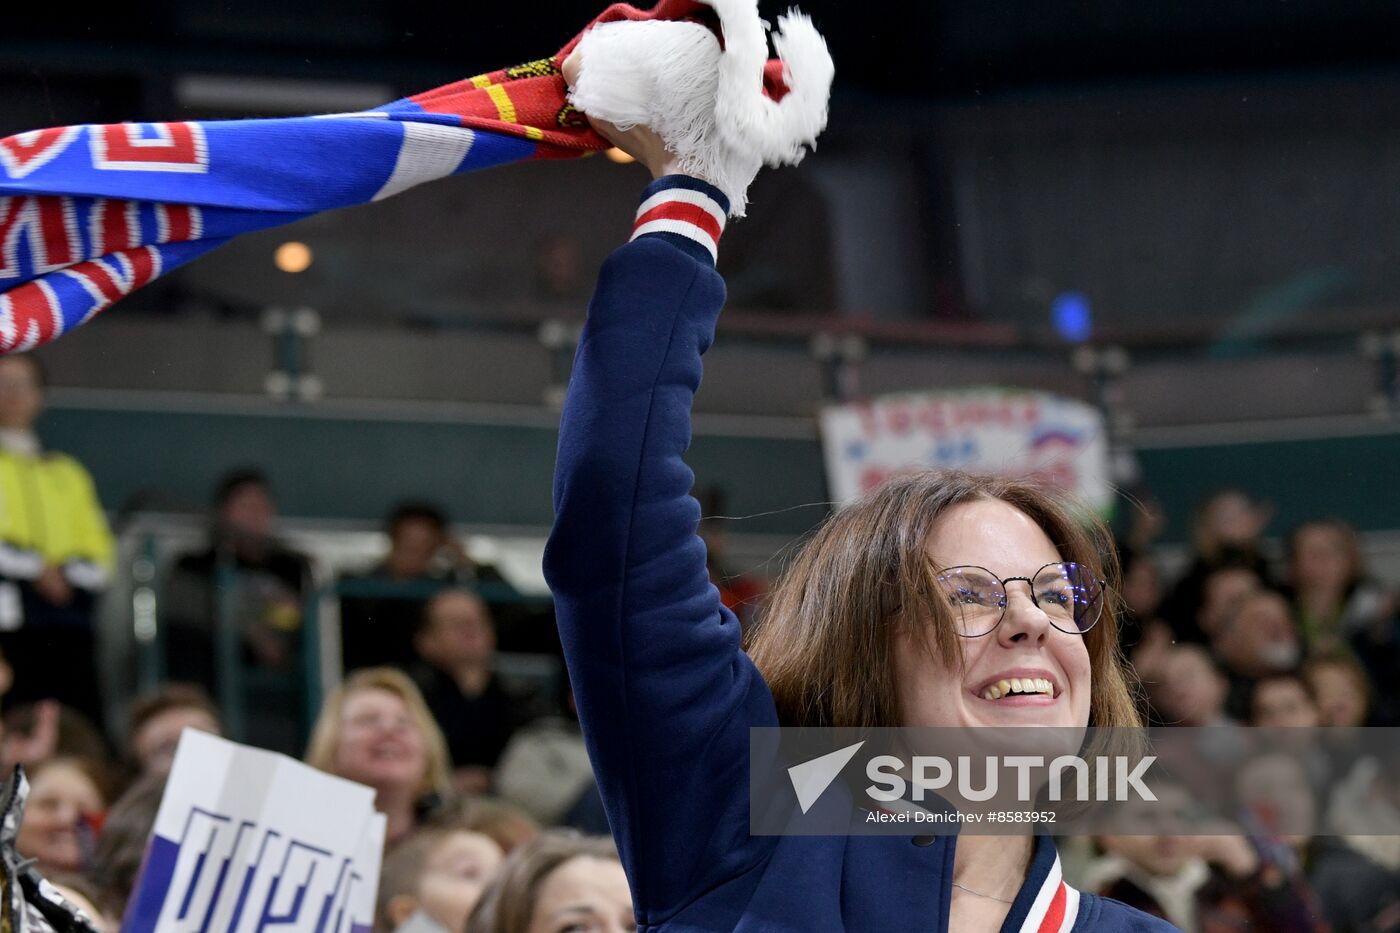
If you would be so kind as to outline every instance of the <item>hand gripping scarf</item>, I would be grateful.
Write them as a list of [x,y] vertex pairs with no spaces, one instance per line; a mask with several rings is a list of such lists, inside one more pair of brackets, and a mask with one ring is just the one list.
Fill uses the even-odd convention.
[[[65,126],[26,132],[0,139],[0,354],[35,348],[88,321],[125,295],[241,234],[289,223],[316,213],[383,199],[426,181],[525,160],[577,157],[610,146],[569,102],[559,65],[586,34],[596,26],[628,22],[672,23],[720,19],[727,41],[725,60],[743,35],[747,57],[736,66],[752,67],[755,29],[760,49],[752,84],[771,114],[749,101],[746,127],[776,123],[776,100],[784,94],[781,62],[768,63],[754,0],[661,0],[651,12],[614,4],[554,56],[477,76],[390,103],[374,111],[293,118]],[[824,124],[830,74],[820,89],[820,124]],[[716,50],[719,46],[708,30],[698,30]],[[758,148],[772,163],[771,146]]]

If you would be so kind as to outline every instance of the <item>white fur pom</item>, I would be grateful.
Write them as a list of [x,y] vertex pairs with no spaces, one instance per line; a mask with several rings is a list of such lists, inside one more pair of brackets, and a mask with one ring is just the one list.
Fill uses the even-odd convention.
[[711,31],[696,23],[660,21],[615,22],[598,26],[584,35],[579,44],[580,71],[569,100],[583,112],[627,129],[641,124],[655,130],[679,160],[681,169],[714,183],[730,201],[732,216],[744,216],[747,188],[763,165],[797,164],[825,126],[829,93],[835,70],[824,41],[807,17],[794,9],[780,18],[774,41],[790,92],[778,103],[763,95],[762,81],[768,43],[755,0],[707,0],[720,16],[725,42],[723,52]]

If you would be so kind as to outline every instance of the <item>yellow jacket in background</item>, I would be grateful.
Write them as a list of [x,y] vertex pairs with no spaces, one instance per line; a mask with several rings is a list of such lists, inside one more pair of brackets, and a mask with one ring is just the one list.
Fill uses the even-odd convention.
[[46,452],[36,457],[0,450],[0,579],[25,580],[37,578],[46,565],[59,565],[70,585],[93,592],[106,587],[114,562],[113,540],[91,478],[82,465],[65,454]]

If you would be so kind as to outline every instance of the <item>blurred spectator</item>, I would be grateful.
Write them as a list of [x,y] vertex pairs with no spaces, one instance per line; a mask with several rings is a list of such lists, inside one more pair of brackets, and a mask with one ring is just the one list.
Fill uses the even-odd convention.
[[1400,776],[1394,769],[1394,757],[1388,762],[1382,762],[1377,755],[1365,755],[1333,785],[1327,802],[1326,831],[1344,837],[1346,843],[1392,872],[1400,872]]
[[1366,580],[1359,541],[1351,527],[1341,521],[1310,521],[1296,528],[1288,540],[1288,561],[1289,581],[1294,608],[1310,652],[1326,652],[1345,646],[1354,634],[1380,626],[1388,627],[1394,612],[1394,598],[1380,586]]
[[1309,685],[1318,705],[1322,726],[1357,727],[1369,724],[1371,686],[1365,671],[1356,660],[1344,654],[1313,658],[1303,667],[1303,677]]
[[523,809],[501,798],[485,796],[459,797],[433,816],[432,825],[442,828],[461,829],[484,834],[496,842],[507,855],[539,836],[541,827]]
[[[179,557],[169,574],[163,604],[168,674],[174,680],[210,685],[223,705],[242,704],[243,733],[234,739],[292,754],[300,745],[300,718],[287,712],[299,708],[301,700],[303,635],[301,627],[304,600],[311,587],[308,560],[275,538],[276,511],[267,477],[258,469],[246,468],[225,475],[216,488],[210,544],[206,549]],[[220,625],[231,625],[236,655],[226,662],[242,666],[243,696],[226,697],[222,690]]]
[[501,685],[492,667],[496,649],[495,628],[485,603],[474,594],[457,588],[440,592],[425,605],[423,621],[414,639],[414,648],[422,662],[415,668],[415,677],[432,712],[447,739],[454,770],[454,785],[462,792],[481,793],[489,790],[491,773],[519,722],[519,703]]
[[1237,774],[1237,793],[1253,819],[1255,832],[1262,839],[1261,857],[1286,873],[1301,865],[1322,916],[1334,933],[1366,933],[1400,930],[1400,878],[1335,837],[1313,834],[1321,830],[1317,800],[1303,764],[1288,754],[1266,754],[1252,760]]
[[1181,644],[1171,648],[1162,666],[1163,678],[1152,690],[1153,704],[1162,721],[1171,725],[1198,726],[1218,726],[1235,724],[1225,711],[1228,686],[1226,675],[1204,648],[1193,644]]
[[636,929],[628,883],[611,839],[604,837],[584,837],[560,833],[547,833],[511,854],[473,912],[466,928],[468,933],[533,933],[575,929],[601,933],[622,933]]
[[1288,566],[1291,599],[1309,655],[1315,655],[1351,651],[1361,662],[1377,690],[1378,722],[1393,723],[1400,712],[1400,687],[1394,674],[1400,670],[1400,629],[1394,594],[1366,576],[1359,540],[1351,527],[1341,521],[1329,520],[1304,523],[1288,539]]
[[163,776],[168,775],[183,729],[188,728],[221,736],[221,726],[217,708],[201,687],[188,684],[166,684],[155,693],[133,701],[130,711],[128,759],[138,777]]
[[1247,720],[1250,714],[1250,700],[1254,683],[1259,678],[1292,670],[1300,663],[1302,653],[1287,602],[1281,595],[1273,591],[1261,590],[1246,595],[1238,600],[1224,613],[1222,626],[1212,639],[1213,650],[1228,674],[1230,685],[1225,711],[1234,719]]
[[459,933],[503,860],[502,850],[492,839],[480,833],[447,829],[422,829],[386,856],[381,871],[378,898],[376,931],[392,933],[417,914],[444,931]]
[[1207,604],[1206,581],[1216,570],[1229,566],[1253,570],[1260,580],[1267,582],[1267,566],[1259,547],[1259,535],[1272,517],[1273,507],[1254,503],[1246,494],[1237,490],[1224,490],[1213,495],[1200,506],[1196,514],[1193,529],[1194,554],[1188,570],[1173,588],[1162,608],[1163,615],[1172,624],[1179,640],[1201,642],[1207,641],[1210,621],[1197,618]]
[[1264,676],[1254,683],[1250,701],[1250,725],[1266,728],[1315,728],[1321,723],[1317,704],[1308,685],[1301,676],[1290,673],[1279,673]]
[[386,815],[386,844],[391,846],[405,839],[431,811],[445,802],[451,790],[445,741],[416,686],[404,673],[391,668],[367,668],[355,673],[328,695],[312,733],[305,760],[313,767],[369,786],[376,790],[376,808]]
[[166,780],[164,776],[152,776],[137,781],[115,802],[107,813],[93,855],[89,876],[96,887],[97,906],[108,916],[122,917],[137,881],[164,793]]
[[10,702],[21,703],[53,698],[80,710],[95,721],[101,717],[101,703],[95,663],[94,615],[97,597],[109,582],[114,560],[112,539],[91,478],[82,465],[67,455],[44,450],[33,426],[43,407],[43,373],[36,358],[26,353],[0,357],[0,645],[14,669]]
[[1135,813],[1124,808],[1120,818],[1136,823],[1131,834],[1102,836],[1097,839],[1105,855],[1087,867],[1083,887],[1113,898],[1168,921],[1187,933],[1227,933],[1238,930],[1324,932],[1325,926],[1298,890],[1301,879],[1266,870],[1250,841],[1232,827],[1223,827],[1220,834],[1207,835],[1200,826],[1191,827],[1187,812],[1190,802],[1186,789],[1173,784],[1155,784],[1156,804],[1142,802]]
[[1120,554],[1121,590],[1124,611],[1122,624],[1120,628],[1120,646],[1126,654],[1141,641],[1144,632],[1151,626],[1162,623],[1160,611],[1163,598],[1163,589],[1157,569],[1147,553],[1125,549]]
[[400,592],[346,596],[341,599],[342,652],[345,671],[384,664],[408,668],[413,662],[412,634],[422,617],[423,608],[433,589],[474,579],[477,573],[458,542],[452,537],[446,515],[438,508],[428,503],[406,502],[395,505],[384,526],[391,546],[384,559],[363,574],[347,575],[344,582],[364,585],[391,584]]
[[574,705],[572,693],[565,679],[562,692],[564,712],[560,715],[539,717],[517,731],[504,750],[495,773],[495,783],[502,797],[518,805],[543,825],[566,825],[579,829],[606,832],[607,825],[582,827],[569,819],[571,812],[585,794],[596,794],[596,784]]
[[98,766],[79,758],[51,758],[29,773],[30,791],[16,842],[20,854],[36,860],[43,872],[80,872],[88,868],[105,804],[102,789],[103,777]]
[[1124,604],[1119,631],[1120,650],[1128,657],[1142,683],[1158,683],[1164,678],[1164,665],[1174,641],[1174,632],[1160,614],[1163,595],[1161,583],[1157,570],[1146,552],[1125,548],[1121,552],[1122,595]]
[[591,264],[587,273],[582,255],[582,245],[577,236],[562,232],[552,232],[538,239],[530,252],[533,268],[530,284],[537,300],[554,303],[563,302],[573,303],[586,302],[592,287]]
[[13,707],[4,714],[4,756],[7,766],[21,763],[30,771],[51,757],[75,758],[92,762],[107,761],[109,749],[99,730],[86,716],[76,710],[51,701]]

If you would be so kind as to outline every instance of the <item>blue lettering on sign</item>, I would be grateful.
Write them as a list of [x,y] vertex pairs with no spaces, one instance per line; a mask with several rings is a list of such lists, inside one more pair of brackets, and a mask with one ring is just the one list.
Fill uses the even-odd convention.
[[[216,914],[224,913],[229,919],[220,933],[303,930],[313,933],[368,933],[372,917],[357,919],[351,915],[350,896],[365,883],[352,858],[251,822],[193,806],[177,841],[154,835],[122,933],[146,933],[155,929],[165,905],[178,902],[173,924],[167,923],[159,933],[213,933]],[[249,904],[254,890],[264,890],[257,905]],[[237,866],[245,866],[236,880]],[[246,915],[251,921],[240,927]]]
[[947,466],[972,462],[978,459],[978,444],[974,437],[969,436],[960,438],[952,438],[941,440],[935,444],[930,453],[930,460],[941,465]]

